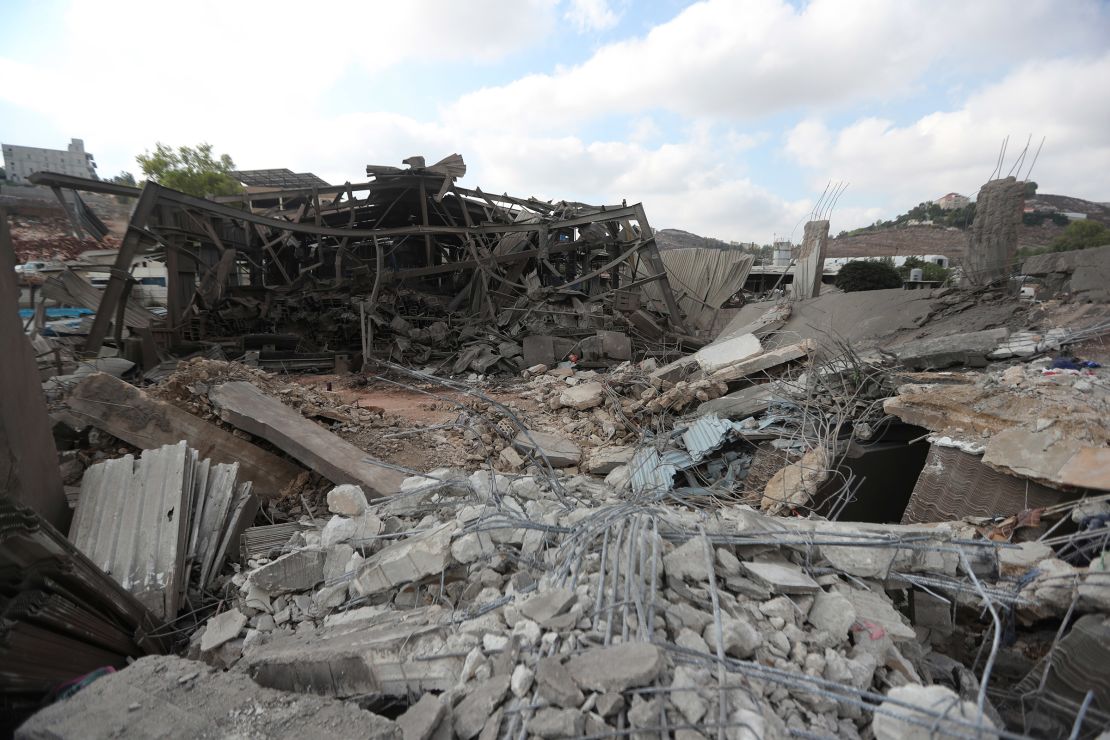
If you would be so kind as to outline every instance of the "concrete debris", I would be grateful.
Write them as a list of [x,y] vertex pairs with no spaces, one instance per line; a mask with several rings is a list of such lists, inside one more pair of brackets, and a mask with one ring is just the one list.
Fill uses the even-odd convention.
[[357,737],[378,740],[402,740],[401,730],[394,722],[349,703],[316,696],[283,692],[260,687],[243,674],[216,670],[204,664],[170,656],[144,657],[124,670],[100,678],[68,698],[41,711],[17,729],[14,736],[22,740],[135,739],[157,737],[260,737],[300,740],[307,738]]
[[647,685],[658,677],[664,666],[663,653],[657,646],[646,643],[628,643],[605,648],[595,648],[571,657],[567,664],[567,669],[579,686],[586,689],[602,692],[623,692],[629,689]]
[[[76,737],[71,706],[95,720],[86,736],[156,734],[171,720],[191,734],[403,737],[422,740],[522,737],[782,737],[1069,736],[1092,736],[1110,721],[1103,635],[1110,607],[1110,571],[1105,552],[1110,516],[1110,404],[1101,339],[1110,332],[1110,310],[1049,299],[1021,305],[1007,288],[1014,182],[989,183],[963,275],[974,287],[844,293],[822,287],[829,222],[810,222],[797,261],[770,271],[739,250],[661,255],[640,207],[547,203],[460,189],[461,157],[429,165],[414,156],[406,169],[372,166],[370,185],[232,197],[255,230],[192,198],[183,235],[211,267],[175,285],[172,315],[188,317],[204,351],[163,367],[148,323],[103,351],[146,390],[102,373],[50,383],[61,479],[76,506],[72,554],[20,513],[0,517],[0,686],[35,708],[48,690],[108,664],[121,669],[37,716],[42,736]],[[1080,258],[1045,257],[1036,274],[1083,301],[1099,294]],[[180,195],[148,183],[126,244],[181,209]],[[196,664],[141,656],[171,649],[205,662]],[[124,303],[116,270],[103,308]],[[742,291],[768,278],[771,300]],[[107,342],[103,318],[83,349]],[[256,519],[249,479],[265,496]],[[350,222],[366,226],[336,248]],[[73,668],[43,658],[73,653]]]
[[536,431],[522,431],[513,439],[513,446],[522,454],[530,456],[547,463],[556,468],[564,468],[578,465],[581,461],[582,452],[579,446],[565,437],[552,433]]

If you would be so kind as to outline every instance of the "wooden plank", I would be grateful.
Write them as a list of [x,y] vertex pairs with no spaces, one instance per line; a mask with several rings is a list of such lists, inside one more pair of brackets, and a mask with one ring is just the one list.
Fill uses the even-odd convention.
[[183,440],[199,452],[200,458],[208,458],[217,463],[240,463],[241,479],[252,481],[255,493],[262,497],[274,497],[302,471],[294,464],[241,439],[211,423],[167,403],[150,397],[134,386],[104,373],[98,373],[87,377],[76,386],[67,403],[71,412],[78,417],[131,444],[144,449],[156,448]]
[[250,383],[239,381],[224,384],[210,390],[209,398],[219,410],[222,419],[251,434],[262,437],[310,468],[336,484],[352,483],[361,486],[368,496],[381,497],[397,493],[406,475],[398,471],[375,463],[361,450],[319,425],[301,416],[297,411],[266,395]]

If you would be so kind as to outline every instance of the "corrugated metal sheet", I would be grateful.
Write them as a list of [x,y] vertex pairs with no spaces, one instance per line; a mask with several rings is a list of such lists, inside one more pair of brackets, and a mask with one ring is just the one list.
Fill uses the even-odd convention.
[[[660,254],[667,271],[669,285],[685,315],[700,328],[707,328],[712,321],[713,313],[742,288],[754,262],[754,256],[738,250],[687,248],[662,250]],[[654,282],[643,285],[644,296],[651,301],[663,302],[663,296],[658,284]],[[647,276],[639,273],[638,279]]]
[[638,495],[647,494],[656,494],[672,490],[674,476],[677,471],[675,466],[664,462],[655,447],[645,446],[636,450],[629,465],[630,481],[633,492]]
[[699,462],[722,445],[733,431],[739,428],[738,424],[726,419],[722,419],[714,413],[709,413],[704,415],[691,424],[684,432],[682,437],[687,451],[694,462]]
[[[80,306],[94,311],[98,310],[103,291],[96,288],[71,271],[67,270],[47,280],[42,287],[44,297],[68,305]],[[148,326],[159,319],[155,314],[138,304],[133,298],[129,298],[124,315],[124,324],[129,327],[142,328]]]
[[75,545],[161,619],[174,619],[195,568],[200,573],[199,586],[207,586],[221,567],[228,548],[256,510],[257,502],[251,494],[250,482],[237,484],[238,464],[211,465],[183,442],[145,451],[137,462],[129,455],[92,466],[86,471],[70,535]]
[[1008,516],[1026,509],[1053,505],[1067,498],[1062,492],[1027,480],[996,471],[983,463],[980,457],[954,447],[933,444],[930,450],[902,518],[902,524],[951,521],[968,516]]

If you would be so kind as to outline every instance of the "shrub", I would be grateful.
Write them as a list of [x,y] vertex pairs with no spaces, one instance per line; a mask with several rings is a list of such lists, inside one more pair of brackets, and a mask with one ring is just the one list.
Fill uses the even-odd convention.
[[1075,250],[1110,245],[1110,229],[1098,222],[1090,220],[1079,220],[1071,223],[1065,228],[1064,233],[1053,242],[1052,250],[1058,252]]
[[867,260],[857,260],[846,264],[841,269],[836,280],[837,287],[846,292],[884,289],[901,287],[903,281],[897,270],[890,263],[886,262]]

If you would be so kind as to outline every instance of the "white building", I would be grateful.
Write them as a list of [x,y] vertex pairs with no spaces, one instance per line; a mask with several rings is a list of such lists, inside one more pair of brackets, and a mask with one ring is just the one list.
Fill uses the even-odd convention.
[[66,150],[58,150],[7,144],[0,144],[3,150],[5,171],[8,181],[14,184],[27,184],[27,177],[36,172],[45,171],[86,178],[97,179],[96,164],[92,154],[85,152],[83,139],[72,139]]

